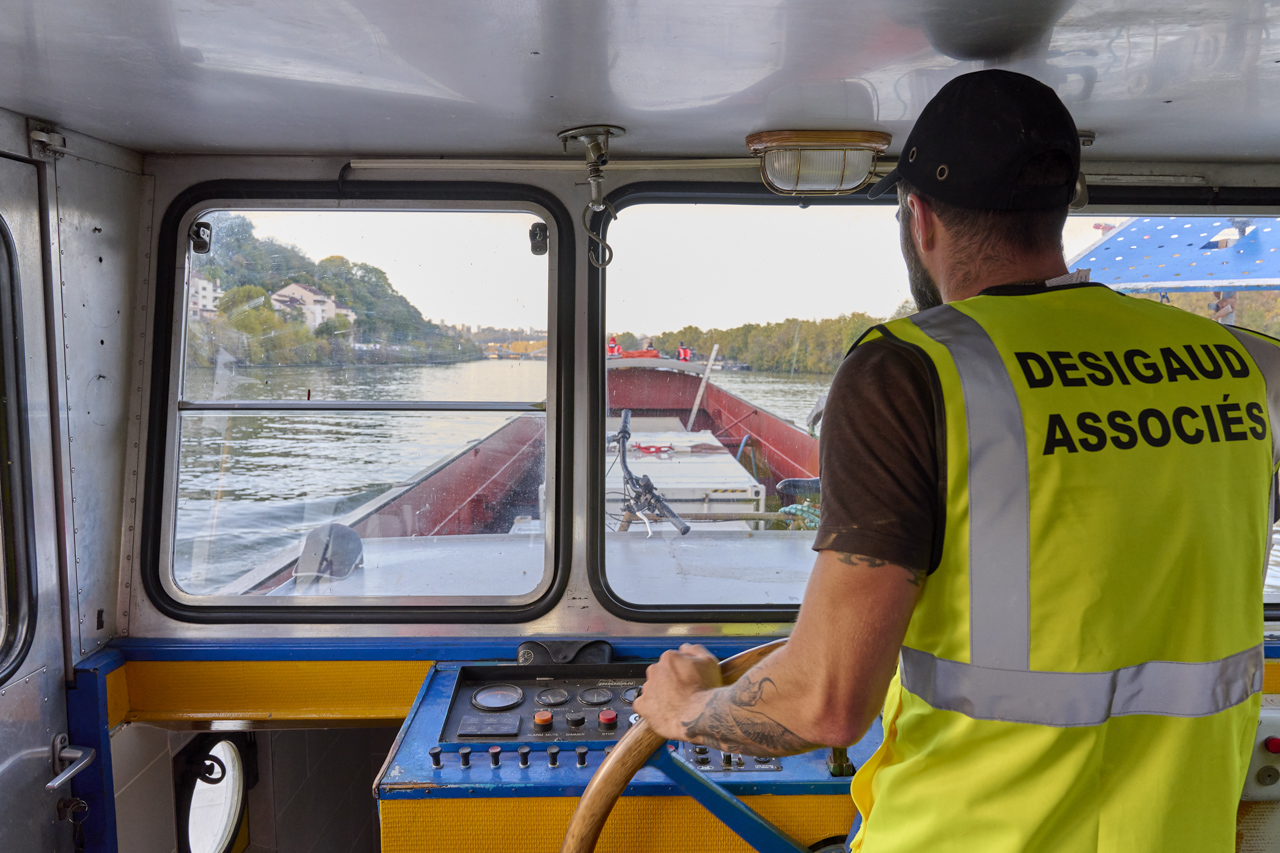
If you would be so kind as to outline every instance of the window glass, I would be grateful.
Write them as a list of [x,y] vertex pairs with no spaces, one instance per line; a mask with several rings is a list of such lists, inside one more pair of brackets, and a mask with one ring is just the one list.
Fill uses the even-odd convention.
[[[607,404],[604,515],[605,576],[614,593],[631,605],[797,606],[815,558],[811,546],[822,497],[802,480],[817,477],[821,404],[844,354],[863,331],[885,319],[913,313],[893,206],[797,206],[649,204],[630,207],[608,233],[615,255],[606,280]],[[1092,280],[1276,335],[1280,328],[1280,220],[1180,217],[1168,221],[1120,216],[1081,216],[1069,218],[1062,237],[1070,269],[1092,268]],[[1274,557],[1267,579],[1267,602],[1280,602],[1280,557]],[[629,411],[629,436],[619,435]]]
[[231,741],[223,740],[216,743],[207,754],[217,759],[217,763],[209,762],[212,768],[207,777],[198,777],[192,789],[187,834],[188,847],[191,853],[225,853],[236,838],[245,794],[245,775],[239,751]]
[[549,578],[546,541],[548,256],[531,252],[530,230],[542,220],[524,212],[237,210],[202,214],[213,230],[211,252],[189,255],[177,425],[177,473],[171,582],[184,595],[235,597],[238,604],[349,603],[353,597],[390,599],[400,603],[514,603],[539,595]]
[[[630,207],[608,233],[615,253],[606,284],[607,393],[605,502],[605,572],[611,588],[623,600],[638,605],[798,605],[813,562],[812,547],[819,497],[805,486],[796,494],[779,494],[779,483],[818,476],[818,422],[809,423],[849,346],[878,320],[909,311],[906,271],[899,250],[894,206],[698,205],[654,204]],[[690,528],[684,536],[647,494],[646,477],[653,490]],[[631,412],[625,456],[617,437],[624,412]]]

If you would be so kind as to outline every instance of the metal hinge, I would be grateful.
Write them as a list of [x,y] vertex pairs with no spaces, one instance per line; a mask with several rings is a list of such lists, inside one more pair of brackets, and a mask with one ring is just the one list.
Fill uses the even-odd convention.
[[56,158],[71,153],[67,147],[67,141],[65,136],[54,131],[52,127],[47,128],[29,130],[29,137],[31,141],[32,156],[44,155]]

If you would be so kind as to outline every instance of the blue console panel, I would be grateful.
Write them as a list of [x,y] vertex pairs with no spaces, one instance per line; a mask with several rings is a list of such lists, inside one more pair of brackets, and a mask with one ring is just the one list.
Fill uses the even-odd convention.
[[[631,720],[627,691],[643,681],[644,664],[626,663],[540,668],[484,663],[442,663],[433,667],[416,699],[376,783],[378,799],[579,796],[611,746],[626,732]],[[830,749],[766,761],[678,744],[672,755],[736,796],[753,795],[848,794],[849,776],[833,776],[828,764]],[[624,794],[628,796],[671,796],[683,790],[657,768],[642,768]],[[883,740],[879,720],[859,744],[848,749],[848,759],[855,768],[867,760]],[[535,731],[534,715],[542,712],[541,723]]]

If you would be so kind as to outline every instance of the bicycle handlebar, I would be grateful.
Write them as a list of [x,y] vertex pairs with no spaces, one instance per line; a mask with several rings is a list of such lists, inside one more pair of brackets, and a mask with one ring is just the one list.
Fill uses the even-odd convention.
[[675,526],[681,535],[685,535],[691,530],[690,525],[677,514],[656,491],[650,478],[646,475],[637,478],[628,467],[626,455],[626,444],[630,437],[630,429],[631,409],[622,410],[619,430],[614,437],[619,443],[619,457],[625,483],[640,496],[632,508],[638,514],[650,509],[663,516]]

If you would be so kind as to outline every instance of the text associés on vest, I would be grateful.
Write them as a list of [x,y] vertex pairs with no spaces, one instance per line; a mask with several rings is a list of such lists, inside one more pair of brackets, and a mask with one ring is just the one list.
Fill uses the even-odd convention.
[[1191,445],[1207,442],[1266,440],[1269,431],[1262,402],[1230,401],[1230,394],[1209,393],[1204,380],[1241,379],[1251,375],[1250,363],[1243,353],[1228,344],[1187,344],[1161,348],[1154,354],[1141,349],[1095,352],[1044,351],[1014,353],[1029,388],[1073,387],[1171,383],[1184,383],[1189,394],[1184,404],[1164,408],[1152,407],[1130,410],[1048,413],[1042,454],[1096,452],[1111,448],[1128,451],[1140,443],[1161,448],[1175,441]]

